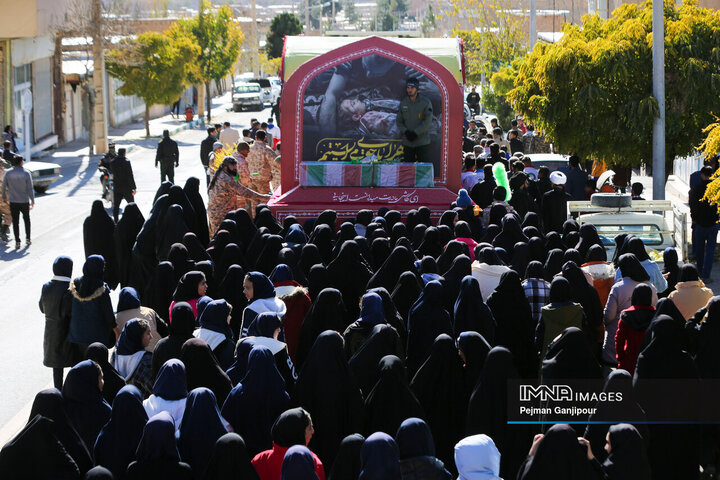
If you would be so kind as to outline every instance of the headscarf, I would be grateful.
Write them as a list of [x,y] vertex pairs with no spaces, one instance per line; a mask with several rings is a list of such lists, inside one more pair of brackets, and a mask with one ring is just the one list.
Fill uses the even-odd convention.
[[168,359],[180,357],[181,348],[185,341],[191,338],[195,328],[195,317],[191,306],[186,302],[178,302],[173,305],[172,314],[173,322],[168,326],[169,336],[160,340],[153,351],[152,364],[153,378],[156,378],[159,371],[162,366]]
[[643,242],[640,238],[635,236],[632,236],[627,238],[623,248],[623,253],[631,253],[635,255],[637,259],[641,262],[645,260],[649,260],[650,258],[645,247]]
[[502,274],[499,284],[486,302],[493,314],[497,327],[495,333],[494,345],[501,345],[507,347],[512,353],[521,375],[534,376],[536,370],[537,360],[533,341],[535,328],[530,305],[524,292],[518,273],[511,270]]
[[329,264],[332,259],[332,253],[333,245],[336,239],[334,228],[324,224],[317,224],[309,238],[308,242],[317,246],[324,265]]
[[85,358],[96,362],[101,368],[103,372],[104,387],[102,393],[104,399],[110,404],[113,400],[121,388],[125,386],[125,380],[115,368],[108,360],[109,355],[107,346],[98,341],[88,346],[85,354]]
[[209,233],[206,209],[205,204],[199,192],[200,180],[196,177],[192,176],[187,179],[183,189],[184,193],[195,216],[195,227],[198,238],[203,245],[207,245],[209,237]]
[[300,247],[304,246],[308,242],[308,238],[300,224],[294,224],[289,227],[284,239],[287,246],[292,247]]
[[565,246],[563,242],[562,238],[559,233],[555,232],[548,232],[545,236],[545,246],[548,251],[555,249],[565,250]]
[[213,353],[209,345],[199,338],[191,338],[184,343],[181,352],[180,358],[186,367],[187,386],[188,390],[192,390],[201,387],[209,388],[214,394],[218,404],[222,405],[232,388],[232,383],[219,364],[217,358]]
[[414,263],[415,259],[413,253],[404,246],[397,246],[391,253],[387,259],[368,282],[367,288],[384,287],[389,291],[393,290],[399,278],[404,272],[409,271],[414,272]]
[[[231,308],[229,304],[223,299],[211,301],[199,316],[199,320],[200,328],[218,333],[223,334],[226,340],[234,344],[233,333],[227,321],[228,316],[230,316]],[[204,336],[201,331],[195,335],[202,339]],[[217,348],[218,344],[213,347]]]
[[545,275],[544,267],[542,263],[538,261],[531,261],[528,265],[525,272],[524,279],[544,279]]
[[62,395],[59,390],[53,388],[40,391],[36,395],[31,408],[28,423],[32,421],[38,415],[53,421],[54,434],[57,439],[71,457],[81,472],[85,472],[92,467],[93,463],[92,457],[88,449],[69,419],[64,408]]
[[597,290],[591,285],[587,281],[583,271],[578,265],[573,262],[568,262],[563,265],[562,271],[562,275],[570,284],[570,300],[581,305],[584,313],[587,326],[597,331],[601,327],[603,320],[603,305]]
[[437,336],[431,347],[430,354],[415,375],[410,385],[412,390],[422,407],[428,421],[437,450],[437,457],[445,463],[452,464],[453,446],[457,439],[464,432],[465,416],[469,397],[465,389],[465,379],[461,361],[454,340],[448,335],[442,334]]
[[674,290],[678,281],[680,269],[678,263],[678,254],[676,249],[672,247],[667,247],[663,253],[663,267],[662,274],[669,274],[667,277],[668,288],[665,292],[670,292]]
[[561,379],[601,379],[601,368],[594,356],[587,337],[581,330],[575,327],[568,327],[558,339],[550,343],[542,363],[542,381]]
[[502,230],[500,234],[496,236],[492,242],[493,246],[503,248],[507,251],[511,251],[514,245],[519,242],[523,242],[527,243],[529,240],[523,233],[517,217],[512,214],[506,214],[502,219]]
[[142,296],[142,305],[150,308],[156,312],[160,312],[164,315],[169,309],[170,305],[173,300],[173,294],[178,282],[178,277],[174,272],[174,268],[170,262],[165,261],[157,264],[154,269],[151,280],[147,285]]
[[423,239],[418,248],[418,253],[423,256],[428,255],[436,258],[440,256],[443,250],[443,245],[440,238],[440,233],[437,227],[429,226],[425,230]]
[[315,470],[315,463],[314,458],[310,450],[306,447],[302,445],[296,445],[287,450],[284,457],[281,470],[281,480],[319,480]]
[[407,321],[408,316],[410,309],[419,297],[422,291],[421,285],[416,275],[411,272],[404,272],[400,277],[391,295],[392,300],[404,320]]
[[142,403],[142,395],[137,387],[133,385],[127,385],[121,389],[115,398],[112,405],[112,413],[109,421],[102,429],[94,445],[94,454],[95,464],[108,468],[113,474],[119,478],[123,477],[129,464],[133,461],[148,418]]
[[365,440],[361,449],[361,469],[358,480],[397,480],[401,477],[400,473],[399,450],[395,440],[388,434],[381,432],[375,432]]
[[278,370],[272,352],[266,347],[262,345],[255,345],[251,350],[248,361],[248,371],[239,384],[234,387],[224,404],[221,411],[223,416],[232,426],[234,431],[240,434],[246,442],[252,456],[272,447],[271,427],[278,416],[287,409],[290,400],[285,388],[285,381]]
[[362,296],[360,317],[358,321],[361,325],[372,327],[381,323],[386,323],[383,310],[382,299],[375,293],[367,293]]
[[168,412],[162,411],[149,419],[143,430],[142,436],[136,452],[136,461],[141,464],[159,460],[168,461],[175,463],[180,461],[180,457],[177,446],[175,436],[175,425],[173,419]]
[[431,281],[424,287],[423,292],[411,309],[408,316],[408,343],[406,355],[406,364],[410,375],[414,375],[429,354],[435,338],[442,333],[452,335],[452,325],[449,313],[445,310],[443,296],[444,290],[442,284],[437,281]]
[[680,268],[680,272],[678,282],[685,282],[698,281],[699,279],[697,268],[691,264],[685,264]]
[[534,261],[538,261],[544,263],[546,258],[547,252],[544,242],[541,238],[533,237],[528,243],[530,260]]
[[[463,438],[455,447],[455,462],[458,472],[458,480],[500,480],[501,460],[500,453],[494,443],[492,438],[484,434],[479,434]],[[505,477],[509,479],[512,477]]]
[[339,444],[346,435],[362,429],[362,417],[363,401],[358,385],[349,368],[345,357],[343,340],[339,333],[334,331],[324,331],[316,340],[301,370],[293,395],[293,401],[308,411],[314,412],[313,421],[316,431],[309,446],[319,457],[324,465],[333,465]]
[[400,460],[404,460],[419,457],[435,457],[435,446],[432,434],[430,429],[426,422],[419,418],[411,417],[403,421],[398,430],[395,436],[395,440],[398,446]]
[[387,355],[397,355],[402,353],[404,349],[397,331],[388,324],[379,324],[374,327],[370,335],[357,352],[352,356],[348,362],[349,368],[353,375],[357,380],[358,386],[365,395],[369,394],[377,379],[377,366],[381,359]]
[[190,257],[189,251],[183,243],[174,243],[170,248],[167,260],[173,264],[174,270],[180,277],[189,271],[193,270],[194,262]]
[[446,246],[442,254],[438,257],[437,262],[438,273],[442,275],[449,270],[450,266],[457,256],[462,255],[469,256],[469,248],[466,243],[456,240],[451,240]]
[[235,433],[226,433],[217,440],[213,448],[204,477],[207,480],[225,480],[235,478],[240,478],[246,480],[259,480],[258,474],[251,464],[251,459],[244,441],[241,436]]
[[256,216],[254,222],[258,229],[264,227],[268,229],[270,234],[275,235],[279,234],[282,230],[282,226],[273,215],[270,209],[264,208],[259,211]]
[[408,386],[406,371],[400,359],[393,355],[387,355],[380,360],[378,367],[379,374],[376,383],[365,399],[366,421],[365,432],[396,432],[398,428],[404,419],[413,416],[421,418],[425,416],[419,402]]
[[301,326],[298,344],[296,352],[296,363],[298,368],[302,366],[315,341],[320,334],[327,330],[333,330],[341,333],[345,331],[346,325],[346,312],[341,293],[337,289],[327,288],[320,292],[316,300],[312,305]]
[[589,249],[594,245],[604,248],[603,244],[599,237],[597,230],[594,225],[585,222],[579,229],[580,241],[573,247],[579,251],[582,258],[586,257]]
[[83,276],[74,280],[75,288],[79,296],[83,298],[89,297],[104,285],[104,277],[105,259],[100,255],[90,255],[86,260],[83,266]]
[[474,331],[467,331],[460,334],[457,339],[457,344],[458,352],[464,356],[464,370],[466,394],[469,397],[476,384],[479,377],[482,372],[487,356],[491,349],[489,342],[481,335]]
[[494,249],[489,247],[485,247],[480,250],[479,261],[488,265],[504,265],[500,258],[498,257],[497,253]]
[[550,281],[560,272],[562,267],[564,263],[563,258],[563,251],[559,249],[554,249],[549,251],[544,267],[545,273],[545,280]]
[[126,322],[116,344],[116,355],[120,356],[131,355],[139,351],[144,351],[144,347],[142,343],[143,337],[145,330],[137,319],[132,319]]
[[568,425],[564,424],[556,424],[551,427],[540,441],[533,456],[529,457],[518,476],[518,480],[542,480],[546,479],[561,480],[572,480],[584,478],[592,478],[589,462],[585,452],[578,447],[577,433]]
[[647,272],[634,253],[628,253],[620,256],[618,263],[618,268],[621,272],[622,277],[631,279],[637,282],[646,282],[650,280],[650,278]]
[[203,475],[207,467],[216,441],[228,432],[218,409],[215,396],[209,389],[201,387],[192,390],[187,397],[186,406],[180,427],[177,446],[182,459],[191,466],[196,476]]
[[563,255],[563,264],[569,262],[573,262],[578,266],[583,264],[583,260],[584,256],[581,256],[580,252],[572,248],[568,248]]
[[619,259],[622,254],[626,253],[625,248],[625,244],[627,237],[628,239],[628,234],[623,233],[615,236],[614,240],[616,247],[613,256],[612,261],[613,265],[617,268],[619,264]]
[[[372,272],[369,266],[364,261],[359,247],[356,242],[351,239],[342,243],[335,259],[327,266],[327,271],[330,282],[336,288],[343,294],[343,299],[346,306],[354,317],[359,313],[357,307],[357,301],[362,295],[369,280],[372,276]],[[348,272],[354,273],[348,276]]]
[[173,301],[177,302],[180,301],[188,301],[199,298],[198,287],[200,283],[206,279],[204,273],[197,271],[191,271],[184,274],[181,278],[173,294]]
[[623,423],[610,426],[609,431],[609,442],[611,446],[611,452],[603,464],[603,470],[608,480],[650,480],[652,476],[650,466],[646,452],[646,446],[638,430],[630,424]]
[[388,291],[382,287],[368,289],[368,293],[374,293],[380,296],[382,301],[382,305],[385,321],[397,331],[404,345],[407,341],[407,329],[406,327],[407,323],[398,311]]
[[89,450],[93,446],[98,435],[111,416],[111,408],[102,395],[99,385],[99,376],[102,372],[92,360],[85,360],[72,367],[66,376],[62,391],[65,409],[69,419]]
[[104,276],[112,288],[115,288],[118,282],[117,273],[116,251],[115,240],[115,224],[106,211],[101,200],[95,200],[92,205],[91,214],[84,220],[83,227],[83,236],[85,255],[86,258],[94,254],[102,256],[105,261],[105,269]]
[[329,476],[329,480],[357,480],[361,470],[361,463],[360,454],[365,438],[359,434],[351,434],[344,438],[339,446],[336,458]]
[[494,317],[490,309],[483,300],[478,281],[471,274],[463,278],[459,291],[457,299],[454,305],[454,323],[453,327],[454,337],[458,337],[462,333],[468,331],[473,331],[477,332],[487,339],[492,342],[494,338],[496,325]]
[[130,264],[132,256],[132,250],[138,235],[143,226],[145,219],[137,205],[133,202],[125,206],[122,216],[115,227],[115,232],[114,236],[116,256],[116,262],[118,269],[118,280],[121,285],[127,285],[129,281],[130,269]]
[[596,244],[589,247],[587,251],[586,258],[586,262],[607,262],[607,253],[604,247]]
[[311,268],[307,277],[308,279],[308,294],[312,302],[314,303],[319,293],[323,290],[332,286],[327,269],[323,264],[316,264]]
[[159,371],[153,387],[153,395],[169,401],[179,400],[187,397],[187,384],[185,366],[181,360],[177,359],[170,359],[163,364]]

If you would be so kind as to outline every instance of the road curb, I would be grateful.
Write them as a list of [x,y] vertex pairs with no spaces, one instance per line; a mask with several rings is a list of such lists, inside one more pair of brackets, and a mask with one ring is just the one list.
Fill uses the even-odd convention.
[[[171,136],[181,131],[197,128],[205,125],[205,118],[200,118],[183,124],[168,130]],[[161,138],[163,135],[152,135],[149,137],[132,138],[116,137],[113,139],[116,143],[116,149],[118,144],[128,142],[145,140],[151,138]],[[127,153],[132,152],[138,145],[130,144],[125,147]]]

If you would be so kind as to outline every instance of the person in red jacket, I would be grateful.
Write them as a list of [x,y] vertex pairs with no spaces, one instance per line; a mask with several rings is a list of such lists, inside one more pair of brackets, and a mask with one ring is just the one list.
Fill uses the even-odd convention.
[[284,264],[279,264],[272,271],[270,278],[275,288],[277,297],[285,303],[287,311],[284,318],[284,335],[288,350],[289,355],[293,363],[296,363],[295,356],[297,347],[299,340],[300,330],[303,322],[312,305],[307,289],[294,280],[293,274],[291,268]]
[[656,308],[652,306],[653,291],[648,284],[639,284],[634,288],[631,299],[631,307],[622,311],[620,317],[615,338],[616,353],[618,362],[618,368],[626,370],[633,376],[644,335],[654,316]]
[[[252,459],[252,464],[261,480],[281,480],[282,465],[285,454],[289,448],[295,445],[307,445],[310,441],[314,432],[312,421],[309,413],[302,408],[298,407],[286,411],[279,416],[273,425],[271,432],[273,441],[272,449],[261,452]],[[319,458],[311,451],[315,466],[315,472],[320,480],[326,480],[323,465]]]

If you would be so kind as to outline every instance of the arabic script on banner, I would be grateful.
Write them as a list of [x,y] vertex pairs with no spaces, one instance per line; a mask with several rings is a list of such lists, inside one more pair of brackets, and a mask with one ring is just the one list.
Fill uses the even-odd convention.
[[343,192],[334,192],[332,196],[332,201],[337,202],[353,202],[364,201],[372,203],[380,202],[393,204],[401,202],[418,203],[419,197],[415,189],[411,191],[403,191],[402,195],[382,194],[377,194],[369,192],[365,192],[356,194],[350,194]]
[[362,159],[368,156],[375,155],[380,161],[397,160],[401,160],[403,155],[401,140],[375,139],[369,139],[364,137],[359,139],[345,138],[326,138],[319,141],[316,146],[317,161],[349,161]]

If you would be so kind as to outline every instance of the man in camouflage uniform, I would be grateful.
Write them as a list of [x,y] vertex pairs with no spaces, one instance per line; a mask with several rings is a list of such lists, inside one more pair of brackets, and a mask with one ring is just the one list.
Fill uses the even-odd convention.
[[[0,227],[0,239],[4,242],[9,242],[9,235],[10,227],[12,224],[12,220],[10,208],[9,203],[4,201],[0,197],[0,216],[2,216],[2,224]],[[5,173],[5,169],[3,165],[2,161],[0,161],[0,185],[2,185],[4,179]]]
[[[255,137],[255,141],[247,156],[247,161],[251,177],[251,189],[262,194],[267,194],[271,192],[270,187],[270,182],[272,179],[272,167],[276,155],[274,151],[265,144],[266,136],[264,130],[258,130]],[[254,216],[255,208],[260,202],[252,199],[250,213]]]
[[246,201],[249,199],[258,203],[265,201],[271,196],[258,193],[244,186],[235,180],[238,175],[238,164],[236,158],[229,156],[224,159],[210,183],[208,193],[208,213],[211,238],[227,213],[234,210],[246,208]]

